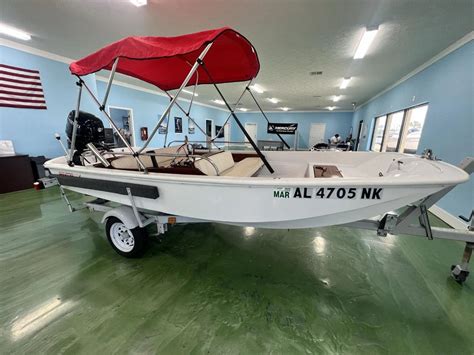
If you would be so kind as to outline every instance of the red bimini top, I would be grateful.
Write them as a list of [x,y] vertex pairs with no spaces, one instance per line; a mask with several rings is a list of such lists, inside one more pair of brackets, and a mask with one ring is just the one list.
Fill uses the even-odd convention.
[[[254,48],[248,40],[237,32],[227,27],[174,37],[128,37],[111,44],[71,64],[70,69],[72,74],[81,76],[93,73],[103,69],[110,70],[116,58],[119,58],[116,72],[143,80],[166,91],[179,88],[196,60],[207,45],[213,41],[213,44],[203,60],[207,69],[215,83],[237,82],[253,79],[258,74],[260,66],[257,54]],[[187,85],[194,85],[198,74],[198,84],[212,84],[210,78],[200,66],[198,70]]]

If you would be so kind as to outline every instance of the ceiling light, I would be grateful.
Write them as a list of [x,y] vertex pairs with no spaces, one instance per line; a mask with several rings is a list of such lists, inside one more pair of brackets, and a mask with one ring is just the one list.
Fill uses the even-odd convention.
[[225,102],[222,100],[216,99],[211,101],[213,102],[220,105],[225,105]]
[[25,40],[31,40],[31,35],[23,31],[10,26],[5,25],[0,23],[0,34],[2,34],[10,36],[18,39]]
[[238,110],[245,112],[249,111],[248,110],[247,108],[239,108]]
[[291,109],[288,107],[280,107],[279,109],[283,110],[284,111],[288,111]]
[[260,94],[264,93],[265,91],[262,87],[257,84],[253,84],[255,85],[251,85],[250,88],[254,91]]
[[267,100],[275,104],[278,104],[276,103],[280,102],[280,100],[276,98],[267,98]]
[[351,77],[348,77],[344,78],[340,86],[340,89],[346,89],[350,81],[351,81]]
[[332,111],[337,107],[333,106],[329,106],[326,108],[330,111]]
[[192,95],[194,95],[196,98],[198,95],[198,93],[194,93],[191,91],[183,89],[182,92]]
[[147,5],[147,0],[130,0],[131,3],[137,7],[141,7],[142,6]]
[[359,44],[353,59],[363,59],[366,54],[378,31],[378,27],[374,27],[376,28],[367,28]]
[[341,95],[334,95],[332,100],[333,102],[337,102],[341,99]]

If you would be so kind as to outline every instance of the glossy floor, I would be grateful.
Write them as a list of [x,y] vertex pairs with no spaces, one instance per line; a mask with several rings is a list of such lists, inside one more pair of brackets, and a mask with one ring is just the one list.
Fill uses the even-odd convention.
[[210,224],[179,226],[173,227],[163,242],[153,241],[143,260],[129,260],[118,256],[107,243],[97,214],[92,216],[85,210],[70,215],[55,188],[43,191],[29,191],[0,195],[0,353],[152,353],[169,354],[192,353],[230,354],[285,353],[326,353],[331,354],[406,353],[472,354],[474,350],[474,276],[462,287],[448,278],[450,264],[460,259],[464,247],[461,243],[405,237],[376,238],[373,233],[339,227],[290,231],[275,231]]

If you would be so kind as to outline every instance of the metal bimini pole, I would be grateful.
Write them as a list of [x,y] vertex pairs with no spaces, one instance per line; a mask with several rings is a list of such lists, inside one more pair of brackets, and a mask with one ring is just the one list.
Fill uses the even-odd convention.
[[148,139],[142,147],[137,151],[139,155],[149,144],[156,133],[160,125],[177,100],[177,99],[182,91],[187,85],[190,80],[198,68],[199,67],[199,63],[205,56],[211,47],[214,42],[210,42],[204,49],[196,60],[194,64],[183,82],[180,87],[178,91],[169,104],[163,113],[158,122],[154,128]]
[[207,68],[202,60],[198,60],[203,69],[206,73],[221,98],[224,102],[233,117],[249,142],[271,174],[273,174],[274,170],[267,160],[266,158],[253,140],[248,133],[236,115],[232,110],[222,93],[210,74]]
[[165,135],[163,147],[166,147],[166,144],[169,131],[169,127],[171,111],[169,112],[168,113],[167,118],[167,122]]
[[147,168],[145,166],[141,161],[139,158],[138,153],[133,149],[129,143],[122,134],[110,116],[107,112],[107,111],[101,108],[101,104],[97,98],[94,95],[90,89],[85,83],[82,79],[80,79],[82,84],[99,107],[100,111],[101,110],[108,120],[112,127],[115,131],[120,139],[132,153],[140,167],[146,172],[147,172]]
[[69,166],[73,166],[73,158],[74,154],[75,146],[77,131],[77,123],[79,115],[80,104],[82,93],[82,88],[83,82],[80,78],[77,84],[79,87],[78,97],[77,102],[76,108],[73,125],[73,129],[70,148],[68,161],[67,162]]
[[211,140],[213,142],[219,135],[224,129],[225,126],[232,115],[233,111],[234,113],[236,109],[244,95],[248,87],[251,85],[252,81],[251,79],[241,94],[234,106],[233,110],[231,110],[231,111],[226,119],[223,124],[221,128]]
[[[197,123],[190,115],[191,109],[194,102],[194,98],[196,91],[197,86],[199,82],[199,73],[197,70],[196,75],[196,80],[193,89],[192,95],[189,106],[187,111],[182,108],[180,104],[176,101],[176,106],[181,110],[188,119],[192,121],[199,130],[203,133],[205,137],[208,137],[207,134]],[[171,99],[172,99],[172,95],[167,92],[168,91],[162,91]],[[211,140],[209,141],[219,150],[221,149]],[[192,68],[193,64],[186,60],[186,63]]]
[[280,139],[287,148],[290,149],[290,147],[280,134],[277,132],[276,131],[275,125],[271,123],[258,102],[255,97],[251,91],[252,90],[248,87],[245,89],[247,89],[257,106],[260,111],[266,120],[268,124],[272,127],[275,132]]
[[110,72],[109,79],[105,94],[102,105],[101,105],[100,109],[104,111],[105,107],[110,91],[113,80],[116,70],[118,64],[119,58],[117,57],[114,62]]
[[199,82],[199,73],[197,70],[196,75],[196,79],[195,83],[193,87],[193,90],[191,98],[187,112],[189,116],[192,106],[194,102],[194,98],[196,94],[196,89]]
[[[185,111],[184,109],[177,101],[175,104],[178,109],[182,111],[185,116],[192,121],[199,130],[206,136],[207,136],[206,132],[202,129],[190,115],[190,113]],[[168,91],[162,91],[171,99],[174,97],[167,92]],[[213,144],[217,147],[216,148],[220,149],[217,145]]]

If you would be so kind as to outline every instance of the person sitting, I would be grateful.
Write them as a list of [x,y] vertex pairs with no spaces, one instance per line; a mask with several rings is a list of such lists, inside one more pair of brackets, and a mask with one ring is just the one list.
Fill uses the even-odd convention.
[[330,138],[330,143],[335,145],[341,142],[341,139],[339,134],[335,134],[334,136]]

